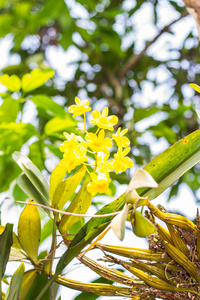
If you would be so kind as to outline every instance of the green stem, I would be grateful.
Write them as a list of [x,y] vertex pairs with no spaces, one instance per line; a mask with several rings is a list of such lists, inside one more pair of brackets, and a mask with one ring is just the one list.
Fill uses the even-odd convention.
[[44,287],[41,291],[40,293],[35,300],[40,300],[44,299],[43,297],[47,291],[48,289],[56,279],[58,275],[54,274],[56,275],[54,275],[49,279]]
[[84,133],[86,133],[86,116],[84,112]]

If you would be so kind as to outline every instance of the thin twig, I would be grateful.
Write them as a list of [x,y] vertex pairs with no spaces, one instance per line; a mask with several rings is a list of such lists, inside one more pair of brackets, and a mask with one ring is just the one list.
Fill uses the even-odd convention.
[[122,70],[119,75],[119,79],[123,78],[127,71],[131,69],[145,54],[148,48],[165,32],[169,31],[170,27],[184,17],[188,15],[188,12],[186,11],[184,12],[183,12],[179,18],[173,21],[167,25],[163,27],[163,29],[159,31],[159,32],[151,41],[147,42],[144,48],[141,52],[137,54],[133,54],[130,58],[126,63],[122,69]]
[[16,203],[24,204],[29,205],[33,205],[47,209],[55,212],[60,214],[72,216],[79,217],[87,217],[91,218],[89,217],[99,218],[111,216],[115,216],[115,215],[119,214],[119,210],[118,212],[111,213],[100,215],[91,215],[81,214],[77,214],[69,212],[63,211],[50,207],[40,204],[36,203],[25,202],[21,201],[16,201]]

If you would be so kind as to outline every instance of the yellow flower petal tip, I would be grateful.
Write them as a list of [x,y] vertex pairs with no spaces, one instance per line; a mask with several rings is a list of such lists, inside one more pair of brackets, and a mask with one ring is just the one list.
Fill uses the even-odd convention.
[[76,117],[81,115],[85,113],[90,111],[92,109],[89,106],[89,100],[82,100],[82,101],[77,97],[75,97],[75,101],[76,105],[73,105],[69,106],[68,111],[71,113],[73,113],[73,117]]
[[109,112],[107,107],[105,107],[102,112],[102,114],[98,111],[96,110],[92,112],[93,119],[89,122],[93,125],[97,125],[99,128],[106,129],[112,131],[114,130],[114,128],[113,126],[117,124],[118,120],[117,116],[114,115],[108,116],[108,112]]

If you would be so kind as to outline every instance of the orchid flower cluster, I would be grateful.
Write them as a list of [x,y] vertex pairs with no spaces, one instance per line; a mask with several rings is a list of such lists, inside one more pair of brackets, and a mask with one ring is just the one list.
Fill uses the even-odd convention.
[[[91,111],[88,100],[80,100],[77,96],[75,99],[75,105],[71,105],[68,109],[69,112],[73,114],[73,118],[83,115],[84,117],[84,130],[79,131],[84,133],[84,138],[80,135],[64,133],[66,139],[60,147],[60,151],[63,152],[63,161],[67,164],[66,168],[68,173],[75,169],[78,165],[85,165],[90,176],[90,181],[87,187],[88,192],[94,196],[98,193],[106,193],[109,187],[109,183],[111,182],[109,173],[113,171],[117,174],[120,172],[125,172],[127,168],[131,168],[134,163],[127,155],[130,151],[130,142],[128,138],[124,136],[127,133],[128,129],[121,130],[119,127],[116,133],[112,134],[112,138],[106,136],[106,131],[114,131],[114,126],[117,124],[118,120],[117,116],[113,115],[108,116],[108,107],[105,107],[101,113],[96,110],[92,111],[92,119],[89,124],[97,126],[96,134],[86,131],[86,113]],[[113,158],[110,158],[110,150],[113,145],[114,141],[118,149]],[[91,165],[90,161],[91,155],[94,159]],[[89,171],[89,166],[93,168],[93,172]]]

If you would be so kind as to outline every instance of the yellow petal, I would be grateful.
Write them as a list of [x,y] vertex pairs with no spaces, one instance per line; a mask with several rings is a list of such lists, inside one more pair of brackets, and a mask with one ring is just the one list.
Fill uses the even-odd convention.
[[79,107],[81,104],[81,102],[79,98],[77,97],[75,97],[75,102]]
[[118,117],[113,115],[112,115],[107,118],[109,123],[113,124],[113,125],[117,124],[118,120]]
[[125,149],[124,149],[122,153],[123,156],[125,156],[129,153],[131,148],[130,147]]
[[105,107],[102,112],[102,117],[107,117],[108,115],[108,111],[109,113],[108,108],[109,107]]
[[[92,115],[94,119],[97,119],[101,117],[101,115],[99,111],[96,110],[92,112]],[[93,121],[92,119],[91,121]]]

